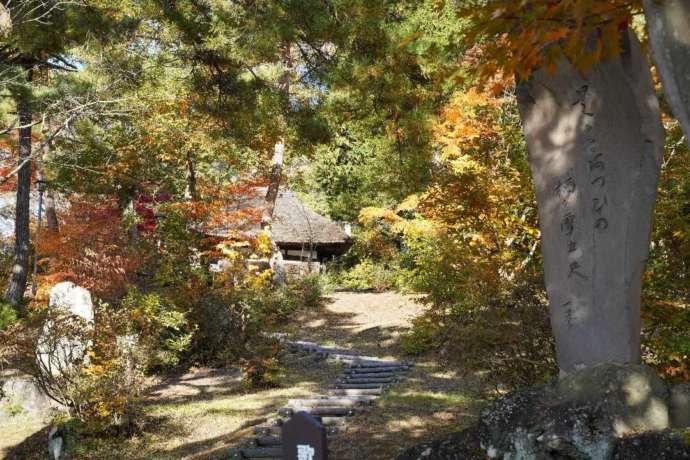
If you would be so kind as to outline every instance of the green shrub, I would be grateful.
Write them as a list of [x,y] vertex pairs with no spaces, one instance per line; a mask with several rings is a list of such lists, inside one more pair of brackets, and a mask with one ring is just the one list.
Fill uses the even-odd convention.
[[401,345],[404,352],[413,355],[420,355],[429,351],[434,347],[434,336],[436,332],[436,328],[431,324],[426,316],[421,317],[416,319],[414,326],[410,331],[403,335],[401,341]]
[[312,273],[292,282],[290,286],[292,293],[291,295],[295,296],[298,303],[304,307],[315,307],[319,305],[324,295],[324,281],[322,276],[317,273]]
[[0,331],[6,329],[10,325],[17,321],[17,315],[15,309],[9,304],[0,301]]
[[348,289],[360,290],[365,289],[373,289],[377,291],[384,291],[393,288],[396,284],[396,275],[394,271],[388,268],[381,263],[378,263],[370,259],[364,259],[353,267],[340,273],[338,279],[341,286]]
[[643,361],[654,367],[667,379],[673,381],[690,381],[690,276],[690,153],[677,121],[668,126],[666,143],[673,152],[664,163],[660,179],[650,254],[646,269],[642,310],[643,325],[642,332]]
[[190,348],[193,334],[195,328],[188,323],[187,312],[182,311],[159,293],[144,293],[130,286],[125,297],[121,302],[119,306],[128,317],[129,323],[127,332],[137,334],[140,338],[140,345],[146,349],[148,369],[172,368],[178,365]]

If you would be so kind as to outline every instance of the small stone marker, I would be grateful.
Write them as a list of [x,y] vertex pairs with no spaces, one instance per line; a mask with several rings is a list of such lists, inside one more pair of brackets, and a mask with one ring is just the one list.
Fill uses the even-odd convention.
[[298,412],[282,426],[283,456],[283,460],[327,460],[328,456],[327,443],[327,435],[326,428],[315,418],[306,412]]

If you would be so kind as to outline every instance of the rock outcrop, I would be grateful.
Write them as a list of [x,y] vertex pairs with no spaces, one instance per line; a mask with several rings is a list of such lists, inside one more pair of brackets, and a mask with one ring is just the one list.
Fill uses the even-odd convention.
[[687,390],[686,386],[669,387],[652,369],[641,365],[602,364],[575,372],[543,386],[509,394],[498,399],[483,412],[478,423],[469,429],[443,440],[413,447],[400,456],[397,460],[446,459],[475,459],[545,460],[549,459],[594,460],[667,458],[665,459],[690,459],[690,447],[671,428],[684,428]]

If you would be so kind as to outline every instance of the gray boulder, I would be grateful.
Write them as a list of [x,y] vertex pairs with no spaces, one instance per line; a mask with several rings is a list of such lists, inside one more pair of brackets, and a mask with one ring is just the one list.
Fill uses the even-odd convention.
[[641,365],[601,364],[562,377],[543,386],[509,394],[496,400],[494,404],[483,412],[478,423],[462,431],[436,441],[419,444],[408,449],[398,456],[396,460],[484,460],[488,458],[508,460],[638,460],[660,459],[675,460],[690,459],[690,445],[672,427],[679,428],[679,414],[688,415],[687,406],[690,385],[679,385],[670,390],[651,368]]
[[[51,318],[44,325],[37,347],[37,359],[39,366],[43,372],[54,377],[64,376],[78,370],[79,367],[87,361],[88,357],[86,353],[89,346],[88,333],[94,326],[94,312],[92,300],[89,291],[70,282],[63,282],[56,285],[51,289],[49,308]],[[67,329],[63,323],[54,320],[58,318],[66,318],[74,320],[82,324],[72,322]]]
[[17,371],[7,371],[2,373],[2,398],[0,398],[0,418],[7,417],[11,414],[12,410],[3,410],[3,407],[7,409],[12,408],[15,410],[18,408],[22,411],[32,416],[41,417],[49,417],[55,409],[59,409],[60,406],[43,393],[30,376],[22,374]]
[[479,435],[482,446],[490,458],[517,459],[539,459],[566,458],[576,460],[612,459],[618,439],[644,432],[664,430],[670,427],[668,403],[669,392],[665,383],[657,377],[653,370],[643,365],[602,364],[576,372],[546,386],[512,394],[498,399],[494,405],[483,413],[479,425]]

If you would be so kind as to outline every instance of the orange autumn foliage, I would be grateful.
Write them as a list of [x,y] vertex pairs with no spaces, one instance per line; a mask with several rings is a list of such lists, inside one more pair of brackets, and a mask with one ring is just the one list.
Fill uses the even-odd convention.
[[123,216],[114,199],[95,196],[74,196],[70,201],[70,208],[60,216],[61,220],[60,233],[45,232],[38,238],[37,247],[38,253],[44,256],[41,260],[45,274],[39,284],[43,286],[51,286],[57,282],[69,280],[88,289],[99,298],[106,300],[117,298],[125,293],[125,287],[136,271],[141,261],[136,247],[128,243],[129,237],[123,227]]
[[543,67],[555,73],[559,61],[565,57],[584,71],[600,60],[619,55],[621,48],[620,31],[628,28],[634,14],[640,10],[640,2],[636,0],[491,0],[481,7],[469,6],[462,9],[461,15],[471,20],[474,25],[467,36],[467,43],[481,43],[482,53],[482,62],[477,71],[483,77],[491,77],[498,71],[525,79],[535,70]]
[[262,209],[256,204],[263,204],[263,197],[260,192],[260,187],[265,186],[265,182],[254,180],[243,180],[220,188],[215,184],[202,182],[198,184],[199,193],[205,199],[197,201],[185,201],[172,204],[173,208],[181,210],[189,220],[201,223],[206,230],[221,227],[233,231],[239,231],[246,230],[260,222]]

